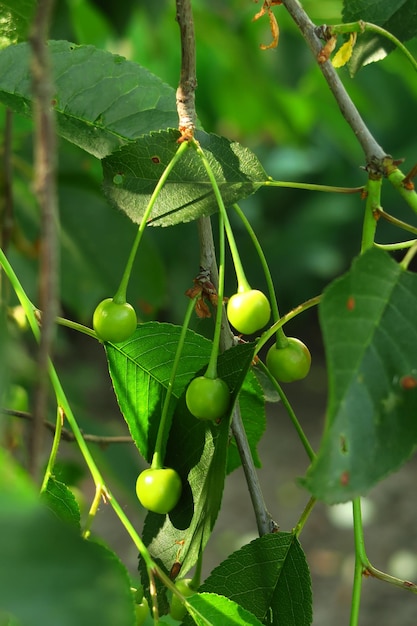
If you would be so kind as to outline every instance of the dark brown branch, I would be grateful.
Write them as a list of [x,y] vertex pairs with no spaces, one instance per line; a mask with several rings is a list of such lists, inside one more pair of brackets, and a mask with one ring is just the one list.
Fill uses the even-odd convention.
[[[364,152],[367,164],[375,162],[382,162],[386,155],[383,149],[377,142],[369,130],[347,92],[336,71],[329,60],[318,64],[326,81],[337,103],[342,114],[354,132]],[[323,43],[316,34],[316,27],[297,0],[282,0],[282,3],[285,7],[298,27],[316,59],[323,47]]]
[[184,139],[192,138],[194,133],[196,120],[195,101],[195,91],[197,87],[196,70],[196,61],[194,25],[191,4],[190,0],[176,0],[177,13],[176,18],[180,28],[181,46],[181,63],[180,80],[176,95],[177,108],[179,119],[179,129]]
[[[110,444],[118,443],[133,443],[131,436],[102,436],[82,433],[83,439],[88,442],[95,443],[102,446],[106,446]],[[33,422],[34,418],[33,415],[27,412],[7,409],[5,408],[1,408],[0,413],[28,421]],[[69,429],[62,428],[61,433],[61,440],[68,442],[75,442],[76,440],[73,433]],[[42,420],[42,426],[47,430],[54,434],[56,429],[56,425],[48,420]]]
[[38,356],[38,382],[34,403],[34,417],[31,438],[29,468],[34,478],[38,478],[40,469],[43,434],[43,415],[47,413],[48,393],[48,362],[51,354],[55,328],[55,318],[57,313],[58,289],[57,270],[58,262],[57,227],[56,164],[56,141],[54,113],[51,104],[53,97],[53,91],[49,58],[46,44],[53,5],[53,0],[39,0],[31,32],[30,41],[32,52],[32,80],[35,130],[34,147],[35,175],[35,188],[41,216],[40,275],[39,298],[40,306],[43,311],[41,334]]

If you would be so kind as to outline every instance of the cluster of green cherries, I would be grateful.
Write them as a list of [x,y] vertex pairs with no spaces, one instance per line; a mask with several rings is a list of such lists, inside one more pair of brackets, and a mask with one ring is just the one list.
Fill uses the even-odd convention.
[[[162,467],[157,463],[139,474],[136,486],[137,496],[144,508],[155,513],[167,514],[178,504],[182,490],[181,478],[174,469]],[[211,375],[207,372],[191,381],[186,391],[186,404],[191,414],[199,420],[215,421],[220,419],[226,414],[230,404],[230,391],[226,382],[216,375]],[[303,342],[293,337],[285,337],[281,332],[280,339],[281,346],[276,343],[269,348],[266,359],[268,370],[277,381],[286,383],[302,379],[308,374],[311,362],[310,352]],[[260,330],[269,322],[271,311],[268,299],[261,291],[250,288],[236,292],[227,302],[227,314],[229,322],[240,334],[253,334]],[[134,308],[126,302],[121,302],[108,297],[98,305],[93,315],[93,326],[97,335],[102,341],[123,342],[131,337],[137,327],[137,318]]]
[[[227,302],[227,316],[231,326],[241,335],[252,335],[259,332],[268,324],[272,314],[275,322],[279,322],[279,313],[270,273],[264,254],[248,221],[237,205],[233,206],[244,224],[256,248],[265,272],[271,303],[263,292],[251,288],[246,278],[225,206],[216,179],[204,152],[195,140],[181,143],[157,184],[142,218],[120,285],[113,298],[108,298],[99,303],[94,312],[93,325],[97,337],[104,342],[120,343],[128,340],[134,334],[138,322],[135,310],[126,300],[126,294],[135,256],[154,204],[173,167],[185,151],[191,148],[195,150],[206,170],[219,208],[219,270],[217,312],[210,359],[204,375],[197,376],[188,385],[185,397],[188,410],[196,419],[215,423],[227,415],[231,408],[231,394],[228,384],[217,374],[217,363],[219,350],[224,296],[225,237],[227,235],[237,280],[237,291]],[[170,396],[188,325],[197,296],[189,303],[171,372],[171,378],[164,401],[151,466],[140,473],[137,479],[136,492],[139,500],[146,509],[154,513],[166,515],[176,507],[182,495],[182,480],[175,469],[164,467],[162,449],[168,425],[167,421]],[[310,351],[298,338],[286,337],[281,324],[277,324],[275,343],[269,348],[266,358],[266,365],[271,376],[278,382],[288,383],[304,378],[309,372],[311,361]],[[184,599],[197,589],[196,580],[184,579],[177,582],[179,594],[172,597],[171,616],[181,620],[185,614]],[[148,607],[137,601],[137,624],[147,613]]]

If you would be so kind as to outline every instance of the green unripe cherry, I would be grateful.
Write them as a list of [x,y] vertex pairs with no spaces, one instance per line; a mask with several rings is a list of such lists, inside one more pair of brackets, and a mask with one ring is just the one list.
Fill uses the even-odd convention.
[[278,382],[293,382],[305,378],[309,372],[311,364],[311,355],[306,345],[298,339],[293,337],[288,337],[288,345],[282,348],[278,348],[275,344],[269,349],[266,359],[266,364],[270,372]]
[[101,341],[108,341],[118,343],[126,340],[133,334],[137,326],[137,317],[134,308],[128,303],[117,303],[111,298],[107,298],[99,303],[94,312],[93,317],[93,328]]
[[195,417],[202,420],[215,420],[221,418],[227,411],[230,401],[230,393],[227,383],[220,378],[211,378],[204,376],[199,376],[191,381],[186,392],[186,404],[191,414]]
[[144,624],[149,613],[149,607],[147,599],[143,597],[141,602],[135,604],[135,617],[136,619],[135,626],[141,626]]
[[[171,598],[170,607],[170,611],[169,613],[172,618],[182,622],[187,613],[187,609],[178,597],[174,593]],[[179,592],[185,597],[189,597],[195,593],[195,589],[191,588],[192,578],[183,578],[176,581],[175,585]]]
[[171,468],[148,468],[140,473],[137,479],[136,486],[136,491],[138,499],[145,508],[150,511],[161,514],[167,514],[175,507],[180,498],[182,490],[182,484],[181,479],[176,471]]
[[246,334],[252,334],[258,331],[266,325],[270,319],[271,311],[270,303],[265,295],[259,290],[250,289],[246,291],[238,292],[231,297],[227,304],[227,316],[230,323],[239,333]]

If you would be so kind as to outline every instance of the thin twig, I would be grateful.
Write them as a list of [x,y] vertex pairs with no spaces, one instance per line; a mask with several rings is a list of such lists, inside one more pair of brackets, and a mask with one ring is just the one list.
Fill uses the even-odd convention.
[[[386,154],[371,133],[362,118],[347,92],[335,69],[332,65],[330,61],[326,61],[318,64],[326,81],[337,103],[342,114],[354,132],[364,152],[367,164],[375,161],[378,162],[383,160]],[[316,59],[324,45],[316,34],[316,27],[297,0],[281,0],[283,4],[300,30],[305,40],[309,46]]]
[[[132,437],[128,435],[126,436],[104,436],[89,434],[85,434],[81,431],[83,439],[88,442],[95,443],[102,446],[106,446],[110,444],[129,443],[133,443]],[[33,422],[34,416],[28,412],[8,409],[6,408],[1,408],[0,413],[9,416]],[[74,442],[76,439],[72,431],[62,428],[61,433],[61,439],[67,442]],[[57,426],[47,420],[43,420],[41,425],[54,434]]]
[[[176,0],[177,20],[180,28],[182,55],[181,65],[180,82],[177,92],[177,107],[179,118],[179,127],[184,139],[192,138],[194,130],[196,117],[194,92],[197,85],[195,59],[195,43],[193,18],[190,0]],[[232,426],[232,432],[235,437],[253,506],[260,536],[278,529],[267,510],[247,438],[241,418],[238,403],[233,413]],[[217,289],[218,283],[218,271],[210,217],[201,217],[198,223],[200,247],[200,267],[210,271],[211,280]],[[225,313],[223,312],[222,329],[219,348],[223,351],[234,345],[234,337],[230,329]]]
[[57,227],[56,160],[56,140],[54,115],[51,105],[53,94],[50,65],[46,43],[54,0],[39,0],[31,32],[30,41],[32,52],[32,80],[35,131],[34,146],[35,174],[35,188],[41,215],[40,275],[39,300],[43,312],[41,334],[38,356],[38,381],[34,402],[34,417],[30,445],[29,470],[36,480],[40,470],[43,435],[43,416],[46,412],[48,400],[48,360],[52,350],[58,299],[57,272],[58,260]]

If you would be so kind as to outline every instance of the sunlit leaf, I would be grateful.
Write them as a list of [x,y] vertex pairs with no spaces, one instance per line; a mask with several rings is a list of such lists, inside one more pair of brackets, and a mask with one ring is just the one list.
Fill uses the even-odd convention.
[[[211,573],[199,591],[221,593],[251,612],[264,624],[267,617],[268,623],[275,626],[309,626],[312,621],[312,600],[310,576],[304,553],[297,539],[293,533],[280,532],[266,535],[253,541],[232,554]],[[186,620],[187,626],[191,622]]]
[[[178,131],[171,130],[151,134],[142,137],[135,142],[122,148],[103,160],[104,184],[104,191],[113,204],[125,212],[135,222],[139,223],[160,177],[178,149]],[[157,199],[149,221],[150,225],[159,225],[166,226],[188,221],[216,212],[218,207],[209,178],[196,151],[191,146],[175,166]],[[215,176],[225,205],[229,206],[241,199],[255,192],[268,177],[256,156],[248,149],[237,143],[215,135],[197,131],[196,138],[204,150]]]

